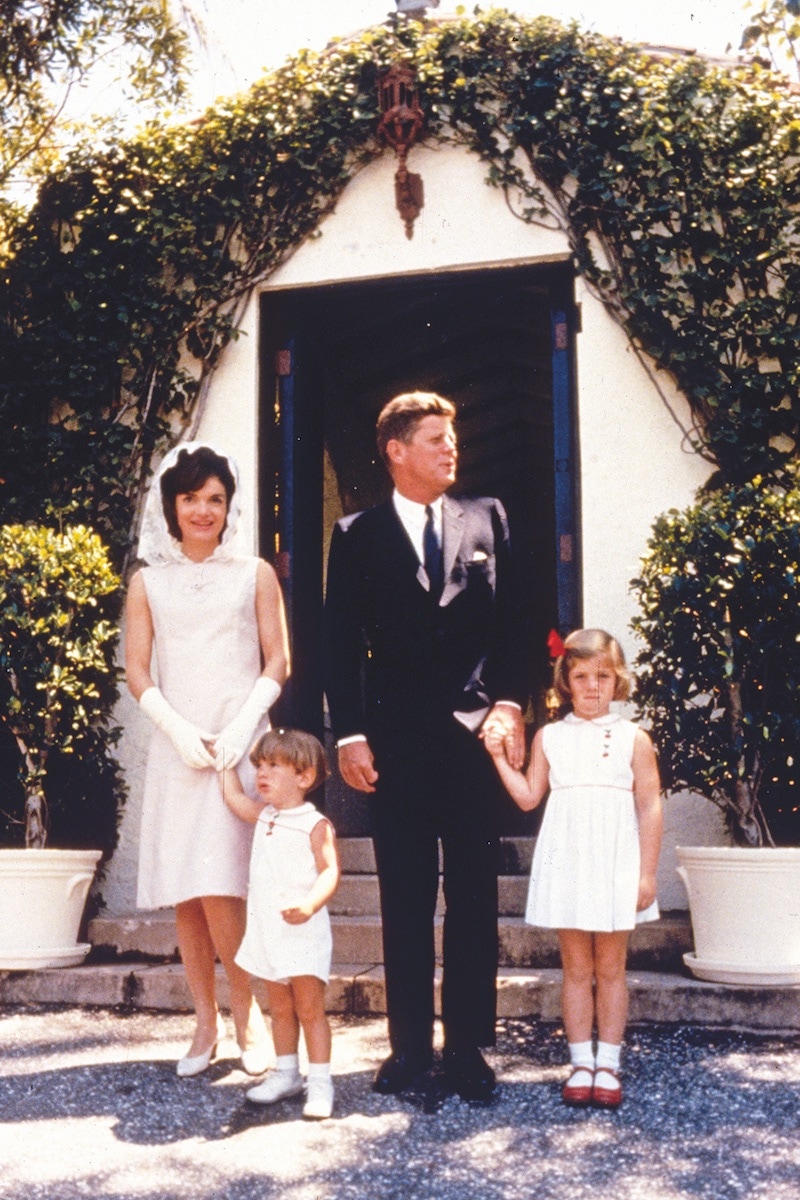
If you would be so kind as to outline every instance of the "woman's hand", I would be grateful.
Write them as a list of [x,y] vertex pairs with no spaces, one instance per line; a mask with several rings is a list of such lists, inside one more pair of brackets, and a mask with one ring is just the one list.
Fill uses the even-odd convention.
[[281,690],[280,684],[263,674],[257,681],[238,713],[214,740],[214,765],[219,772],[235,767],[250,749],[259,723],[279,697]]
[[184,763],[191,768],[201,770],[215,765],[215,761],[208,748],[208,742],[212,739],[212,735],[205,731],[200,730],[174,710],[157,687],[151,686],[142,693],[139,702],[141,707],[150,718],[168,737]]
[[637,912],[643,911],[650,907],[655,901],[657,892],[655,878],[650,875],[642,875],[639,880],[639,884],[637,900]]

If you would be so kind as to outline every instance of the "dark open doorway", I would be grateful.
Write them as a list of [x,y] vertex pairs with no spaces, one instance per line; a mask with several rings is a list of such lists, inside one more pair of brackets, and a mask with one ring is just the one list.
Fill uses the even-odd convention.
[[[458,409],[459,471],[455,493],[498,496],[505,505],[532,615],[535,648],[530,664],[532,694],[540,698],[547,683],[546,633],[554,626],[564,631],[579,624],[579,598],[575,438],[572,423],[574,310],[571,271],[561,267],[515,267],[313,287],[263,295],[261,319],[261,426],[260,467],[262,553],[277,564],[284,583],[292,638],[293,672],[279,717],[324,737],[321,646],[324,567],[332,526],[341,515],[363,509],[386,497],[391,486],[373,445],[375,420],[382,405],[398,392],[416,389],[437,391],[454,401]],[[326,808],[342,833],[365,833],[363,803],[334,784],[326,794]],[[508,812],[506,833],[527,827]]]

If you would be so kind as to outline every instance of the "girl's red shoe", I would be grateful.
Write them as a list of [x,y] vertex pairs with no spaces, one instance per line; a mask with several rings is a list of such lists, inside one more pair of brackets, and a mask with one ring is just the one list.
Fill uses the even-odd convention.
[[[594,1107],[608,1109],[615,1109],[621,1104],[623,1096],[619,1075],[616,1071],[603,1067],[596,1070],[592,1089],[591,1102]],[[615,1082],[616,1086],[605,1086],[605,1080],[602,1086],[597,1084],[597,1077],[602,1075],[611,1076]]]
[[574,1066],[569,1077],[562,1090],[562,1099],[565,1104],[575,1107],[586,1107],[592,1102],[594,1073],[591,1068],[582,1066]]

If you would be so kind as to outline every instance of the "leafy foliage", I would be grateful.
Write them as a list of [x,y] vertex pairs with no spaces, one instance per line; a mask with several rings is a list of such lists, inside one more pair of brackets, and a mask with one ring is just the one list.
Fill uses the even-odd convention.
[[791,64],[796,74],[800,77],[800,56],[797,51],[800,40],[800,0],[756,0],[748,6],[753,11],[750,22],[743,32],[740,49],[752,51],[764,51],[770,64],[778,70],[787,63]]
[[16,236],[0,295],[0,399],[7,433],[0,454],[0,499],[6,520],[37,519],[40,496],[78,504],[121,562],[154,452],[196,427],[223,348],[236,333],[248,295],[317,226],[357,170],[384,150],[377,142],[377,72],[402,57],[418,70],[430,141],[464,143],[486,162],[488,184],[503,188],[519,218],[565,229],[579,269],[642,354],[676,379],[696,414],[689,441],[734,480],[779,471],[796,453],[800,422],[798,319],[800,287],[796,206],[800,104],[783,81],[756,67],[720,71],[695,58],[666,59],[541,18],[529,21],[495,10],[424,27],[413,21],[393,21],[318,55],[302,54],[242,96],[225,101],[192,125],[154,126],[108,150],[81,151],[43,186],[38,204]]
[[[412,64],[419,80],[429,143],[465,145],[485,162],[488,185],[501,188],[520,221],[563,229],[579,270],[653,374],[668,372],[688,399],[695,420],[685,439],[720,470],[724,496],[747,495],[754,475],[765,476],[767,496],[793,495],[800,426],[800,243],[798,232],[800,101],[786,81],[756,65],[720,70],[694,57],[662,57],[543,18],[528,20],[493,10],[426,25],[399,19],[333,46],[322,55],[301,54],[245,94],[221,103],[191,125],[152,124],[128,141],[76,149],[66,166],[50,173],[27,220],[17,227],[0,281],[0,404],[5,426],[0,451],[0,506],[5,521],[47,521],[47,506],[76,511],[103,536],[118,566],[130,555],[138,508],[155,455],[198,425],[214,372],[253,291],[316,228],[358,170],[384,151],[377,139],[376,76],[398,59]],[[761,797],[785,781],[776,761],[751,758],[749,716],[759,710],[747,692],[734,756],[718,747],[716,797],[722,802],[733,784]],[[699,732],[675,701],[655,701],[686,746]],[[755,838],[758,804],[740,823],[742,837]],[[654,607],[641,626],[660,648]],[[717,649],[709,657],[734,664],[734,683],[740,658]],[[731,619],[734,649],[744,624]],[[787,723],[775,735],[792,745]],[[96,12],[117,5],[98,0]]]
[[[75,803],[95,805],[99,796],[87,797],[87,793],[100,788],[104,801],[115,815],[120,785],[119,775],[107,754],[117,735],[108,722],[118,691],[115,655],[118,639],[117,606],[120,581],[97,534],[82,526],[70,526],[60,533],[43,526],[7,525],[0,527],[0,722],[7,736],[1,748],[6,759],[14,739],[23,787],[24,814],[10,820],[25,828],[26,845],[43,846],[47,833],[47,807],[58,807],[58,799],[51,801],[51,756],[56,756],[56,775]],[[83,830],[90,846],[97,843],[97,830]],[[71,758],[81,759],[82,771],[71,769]],[[103,848],[111,850],[114,837]]]
[[737,843],[756,846],[773,838],[800,845],[800,610],[796,601],[800,572],[800,482],[796,477],[781,487],[757,477],[746,483],[699,494],[697,503],[682,513],[672,510],[656,522],[639,578],[632,582],[642,609],[633,626],[645,644],[637,659],[637,701],[660,748],[667,786],[695,790],[724,809]]
[[125,60],[128,92],[141,102],[177,99],[183,90],[182,69],[186,48],[186,37],[173,20],[166,0],[140,0],[135,5],[123,0],[0,0],[0,218],[0,253],[21,210],[15,204],[9,185],[39,179],[57,162],[59,145],[66,132],[62,109],[71,90],[86,79],[98,65],[112,57]]

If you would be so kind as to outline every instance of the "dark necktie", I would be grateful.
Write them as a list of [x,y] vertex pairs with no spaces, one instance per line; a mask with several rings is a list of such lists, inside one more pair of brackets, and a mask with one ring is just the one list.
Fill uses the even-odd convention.
[[443,590],[444,578],[442,549],[435,528],[433,510],[429,504],[426,508],[426,522],[423,535],[424,567],[429,580],[431,597],[438,600]]

